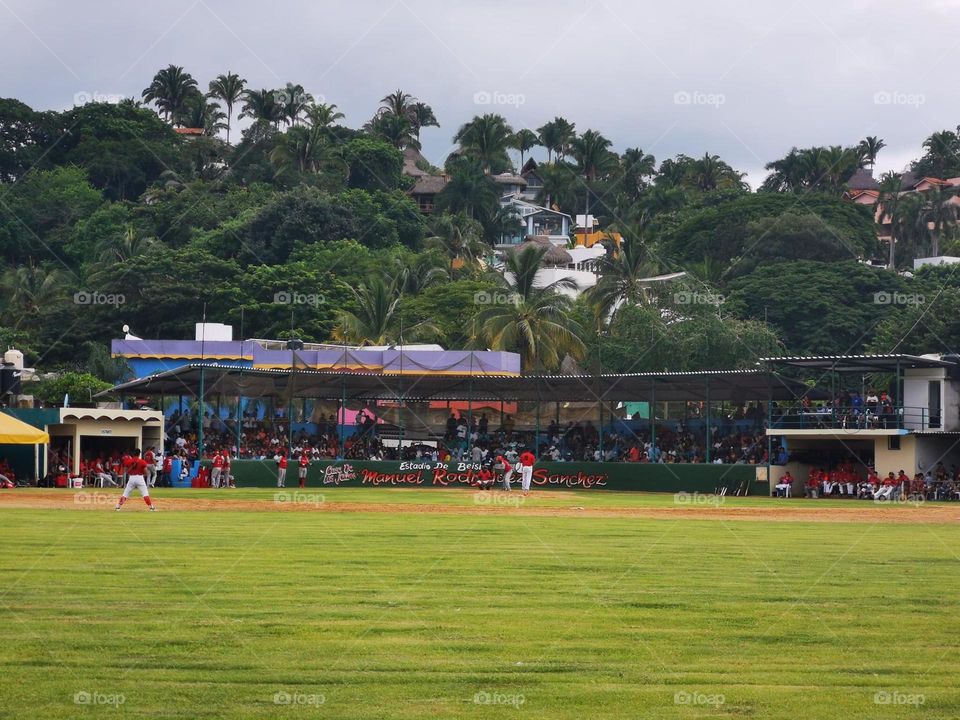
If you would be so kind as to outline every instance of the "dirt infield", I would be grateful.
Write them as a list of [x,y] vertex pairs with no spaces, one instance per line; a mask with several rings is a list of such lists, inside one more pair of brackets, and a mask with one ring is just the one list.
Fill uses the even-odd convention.
[[[539,517],[632,518],[813,522],[906,523],[955,523],[960,521],[960,503],[882,504],[851,500],[849,506],[819,505],[817,501],[791,500],[753,506],[745,506],[722,501],[704,506],[586,507],[576,505],[583,499],[560,490],[533,494],[529,505],[517,496],[509,504],[498,501],[499,493],[489,493],[489,502],[475,501],[468,504],[445,504],[338,502],[324,499],[311,503],[309,494],[289,502],[278,502],[271,499],[236,499],[219,497],[209,499],[163,496],[156,498],[160,511],[293,512],[440,514],[461,515],[505,515]],[[0,509],[11,508],[112,511],[118,495],[99,491],[59,492],[19,489],[0,491]],[[139,497],[132,497],[124,512],[147,511]]]

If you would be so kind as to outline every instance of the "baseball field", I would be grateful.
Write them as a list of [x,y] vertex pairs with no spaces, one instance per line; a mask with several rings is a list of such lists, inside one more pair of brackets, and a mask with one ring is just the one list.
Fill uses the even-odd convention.
[[116,514],[114,491],[0,490],[0,718],[711,718],[954,718],[960,716],[960,503],[911,505],[552,490],[523,498],[462,490],[333,488],[300,490],[156,490],[157,513],[148,513],[138,497]]

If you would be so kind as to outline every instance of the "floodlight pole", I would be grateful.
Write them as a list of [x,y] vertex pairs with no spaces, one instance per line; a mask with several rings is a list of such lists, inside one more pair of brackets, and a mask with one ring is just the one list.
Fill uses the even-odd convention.
[[468,456],[472,461],[472,439],[473,415],[472,402],[473,398],[472,394],[473,390],[473,349],[470,352],[470,365],[468,385],[468,425],[467,438],[468,442],[467,449]]
[[403,461],[403,444],[405,436],[404,410],[405,406],[404,398],[403,381],[404,342],[403,335],[403,314],[398,302],[399,318],[399,378],[398,382],[399,394],[398,419],[399,427],[399,439],[397,451],[397,457],[398,461]]
[[244,310],[241,305],[240,322],[240,349],[239,368],[240,382],[238,385],[238,389],[236,415],[236,456],[239,460],[241,454],[242,434],[242,411],[243,397],[238,390],[242,385],[242,377],[243,363],[245,359],[243,354],[244,344]]
[[539,374],[535,377],[536,395],[535,429],[534,450],[534,455],[536,459],[539,459],[539,447],[540,425],[540,405],[541,401],[540,386],[540,379]]
[[651,378],[651,401],[650,405],[651,437],[651,455],[656,459],[656,412],[655,408],[656,404],[655,387],[655,379]]
[[[602,375],[603,371],[602,364],[602,334],[599,324],[597,329],[598,369],[597,379],[598,397],[599,424],[598,431],[598,447],[600,455],[600,461],[604,460],[603,433],[603,408]],[[584,245],[586,245],[586,233],[584,239]]]
[[708,465],[711,461],[711,451],[712,437],[711,422],[710,399],[710,388],[709,375],[707,375],[705,381],[705,395],[706,415],[705,413],[706,426],[705,439],[706,437],[705,460]]
[[339,438],[338,455],[341,459],[344,458],[344,427],[346,416],[346,391],[345,384],[346,362],[346,342],[344,339],[343,352],[343,359],[341,371],[341,397],[340,408],[338,414],[338,430]]

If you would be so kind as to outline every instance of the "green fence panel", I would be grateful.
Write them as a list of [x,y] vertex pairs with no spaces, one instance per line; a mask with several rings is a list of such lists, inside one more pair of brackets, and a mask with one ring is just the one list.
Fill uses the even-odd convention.
[[[756,466],[746,465],[594,463],[565,463],[539,463],[534,467],[533,487],[541,489],[577,489],[664,492],[691,492],[712,493],[723,486],[731,492],[746,482],[752,494],[768,494],[766,483],[756,483]],[[457,463],[349,461],[317,461],[309,466],[306,483],[308,487],[354,486],[441,487],[468,487],[476,481],[477,467],[471,463]],[[277,470],[275,462],[271,460],[234,460],[230,470],[238,487],[277,487]],[[298,463],[290,461],[286,476],[286,487],[298,487]],[[519,486],[519,472],[514,473],[513,484]]]

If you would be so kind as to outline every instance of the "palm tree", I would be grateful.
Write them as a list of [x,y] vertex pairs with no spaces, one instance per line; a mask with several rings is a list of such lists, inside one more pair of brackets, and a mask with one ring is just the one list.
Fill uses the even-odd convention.
[[270,161],[277,170],[277,174],[290,173],[319,175],[345,171],[345,166],[335,148],[330,141],[324,128],[316,127],[293,127],[286,132],[277,136],[275,146],[270,155]]
[[484,240],[491,244],[498,244],[504,238],[513,238],[521,235],[526,227],[513,205],[502,206],[497,203],[481,209],[479,220],[483,228]]
[[621,158],[621,163],[624,175],[624,185],[631,198],[636,199],[641,191],[646,187],[646,178],[654,176],[656,169],[656,161],[653,155],[644,153],[640,148],[627,148]]
[[568,152],[575,135],[575,124],[571,123],[562,117],[555,117],[553,121],[548,122],[538,129],[540,144],[548,150],[548,163],[552,162],[552,154],[556,154],[558,160],[562,159]]
[[874,207],[880,210],[880,222],[888,218],[890,223],[889,255],[888,268],[892,270],[896,270],[895,257],[895,251],[898,229],[901,223],[900,210],[902,195],[902,176],[896,173],[888,172],[883,175],[880,180],[878,197]]
[[949,186],[941,185],[936,185],[922,194],[923,202],[921,212],[922,221],[925,226],[933,225],[929,228],[930,242],[930,256],[935,257],[940,256],[940,240],[946,234],[951,234],[957,223],[958,207],[954,202],[957,196],[957,191]]
[[839,146],[830,146],[829,148],[821,148],[819,174],[814,184],[819,189],[840,194],[847,182],[861,165],[861,157],[857,148],[846,148]]
[[278,91],[276,100],[277,104],[281,106],[283,116],[288,125],[294,126],[298,125],[300,117],[314,100],[313,96],[305,91],[302,85],[298,84],[293,84],[288,82],[284,89]]
[[936,178],[943,178],[948,174],[947,170],[956,164],[958,153],[960,153],[960,138],[957,133],[950,131],[942,131],[931,134],[924,142],[923,146],[927,151],[924,159],[929,166]]
[[[785,157],[766,164],[765,169],[773,172],[764,181],[762,185],[763,190],[782,192],[786,191],[795,192],[801,189],[806,183],[808,170],[806,158],[795,146]],[[806,153],[810,151],[802,151]]]
[[411,116],[413,106],[417,101],[415,97],[399,89],[381,99],[381,106],[378,111],[378,114],[391,114],[397,117],[405,117],[412,120]]
[[217,103],[207,101],[206,97],[198,94],[189,98],[175,117],[176,124],[191,128],[202,128],[207,135],[214,136],[222,129],[227,128],[227,124],[223,122],[227,115],[222,111]]
[[158,248],[158,241],[156,237],[139,235],[132,225],[128,225],[123,232],[111,235],[104,238],[98,246],[100,260],[105,264],[120,263],[126,263],[135,258],[152,252]]
[[442,258],[434,253],[419,253],[409,257],[394,257],[395,265],[392,272],[387,269],[383,270],[385,279],[393,283],[402,296],[416,296],[431,287],[439,285],[449,280],[450,276],[448,269],[442,262]]
[[616,165],[616,156],[610,151],[611,141],[594,130],[586,130],[582,136],[574,139],[572,145],[572,152],[578,164],[578,170],[584,179],[585,202],[584,221],[586,222],[590,212],[590,188],[595,183],[599,174],[606,172]]
[[930,239],[930,231],[925,210],[924,200],[920,193],[905,193],[899,200],[897,213],[898,219],[896,233],[897,243],[900,247],[902,252],[906,252],[911,257],[916,257],[918,249],[925,247]]
[[511,139],[511,146],[520,152],[520,168],[522,169],[524,165],[525,153],[539,145],[540,141],[538,135],[528,128],[524,128],[514,133]]
[[182,109],[189,98],[199,93],[196,80],[180,66],[171,65],[166,68],[162,69],[156,73],[149,86],[142,91],[142,97],[144,101],[154,103],[167,122],[176,117]]
[[243,92],[243,106],[239,118],[250,117],[255,123],[270,124],[277,128],[284,115],[284,109],[277,101],[277,92],[266,89],[255,90],[247,90]]
[[434,334],[438,329],[431,323],[418,323],[411,326],[401,327],[397,308],[402,296],[395,284],[376,276],[363,283],[357,288],[351,288],[356,306],[355,310],[341,310],[338,315],[338,323],[333,332],[335,339],[360,345],[392,345],[401,340],[418,339]]
[[639,225],[628,233],[619,248],[603,257],[598,268],[600,277],[599,282],[585,293],[587,299],[593,306],[598,319],[607,318],[623,304],[634,305],[650,302],[650,290],[651,284],[648,278],[657,274],[659,270],[658,264],[651,258],[647,244],[644,239],[645,229],[643,225]]
[[872,172],[877,156],[882,148],[886,146],[883,140],[874,136],[868,136],[858,144],[858,148],[863,162],[869,165]]
[[519,251],[507,254],[504,261],[503,285],[510,293],[511,302],[487,306],[475,315],[473,326],[473,340],[482,346],[500,350],[519,351],[525,371],[558,369],[565,356],[582,357],[585,347],[580,337],[582,330],[579,324],[571,319],[572,301],[560,291],[576,287],[576,283],[569,278],[538,286],[536,280],[543,258],[548,248],[531,244]]
[[437,196],[437,203],[440,208],[455,213],[463,212],[473,219],[478,219],[489,209],[497,206],[500,198],[496,183],[492,179],[485,171],[481,159],[472,157],[461,157],[451,163],[449,182]]
[[540,166],[538,171],[543,182],[536,199],[538,203],[546,207],[556,206],[566,210],[572,210],[576,202],[577,175],[575,169],[566,163],[559,162]]
[[499,114],[487,114],[474,118],[462,126],[454,137],[454,141],[459,143],[463,154],[480,159],[484,172],[489,174],[492,168],[501,169],[509,165],[508,149],[512,146],[513,131],[505,119]]
[[416,138],[419,143],[421,128],[428,127],[440,127],[439,123],[431,107],[425,103],[417,101],[410,106],[408,113],[412,120]]
[[489,251],[489,247],[482,240],[483,226],[464,212],[455,214],[443,213],[435,216],[430,224],[431,235],[425,241],[426,246],[439,249],[450,258],[451,267],[459,264],[475,265],[480,258]]
[[214,80],[209,83],[207,96],[222,101],[226,107],[226,121],[227,143],[229,144],[234,105],[240,100],[247,82],[237,74],[229,71],[227,73],[218,75]]
[[56,306],[61,300],[65,292],[66,280],[62,272],[47,265],[36,265],[32,263],[9,268],[2,277],[2,286],[7,296],[7,310],[10,316],[18,318],[16,328],[23,322],[35,322],[35,316]]
[[369,134],[385,141],[394,147],[401,150],[408,148],[420,149],[420,144],[416,137],[411,120],[406,116],[384,112],[378,114],[364,126],[364,130]]
[[695,160],[691,167],[691,179],[694,186],[698,189],[704,191],[715,190],[719,186],[723,179],[723,173],[722,162],[719,156],[705,153],[703,157]]
[[337,104],[316,103],[312,103],[304,109],[305,121],[313,127],[328,128],[336,124],[337,121],[345,117],[344,113],[337,111]]
[[667,213],[682,208],[686,201],[685,194],[681,188],[661,185],[655,185],[646,191],[640,200],[639,205],[642,212],[652,218],[661,213]]

